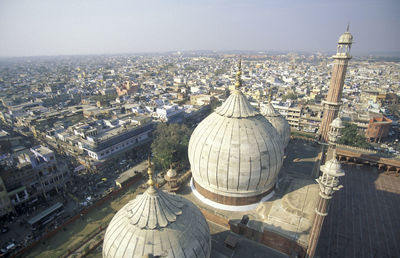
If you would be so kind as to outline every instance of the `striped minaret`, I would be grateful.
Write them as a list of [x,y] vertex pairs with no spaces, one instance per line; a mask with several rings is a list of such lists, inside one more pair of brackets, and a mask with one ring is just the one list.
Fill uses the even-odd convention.
[[350,50],[352,43],[353,37],[348,30],[350,29],[348,25],[347,30],[344,34],[340,36],[338,43],[337,52],[333,57],[334,63],[328,94],[325,101],[323,101],[324,110],[322,122],[320,128],[320,139],[324,142],[328,142],[328,136],[329,128],[331,123],[338,115],[339,109],[342,103],[341,102],[342,93],[346,71],[349,59],[351,59]]

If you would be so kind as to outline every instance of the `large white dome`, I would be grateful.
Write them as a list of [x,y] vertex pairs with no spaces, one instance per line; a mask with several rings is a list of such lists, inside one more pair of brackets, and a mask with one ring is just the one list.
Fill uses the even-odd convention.
[[290,126],[287,121],[279,112],[275,110],[275,109],[270,102],[267,105],[260,110],[261,114],[266,117],[266,118],[274,127],[277,131],[281,138],[282,142],[286,148],[288,144],[290,139]]
[[103,246],[103,257],[142,257],[150,254],[156,257],[210,257],[211,247],[211,239],[208,225],[200,210],[194,204],[182,197],[165,193],[151,185],[144,193],[128,203],[120,210],[116,214],[113,218],[108,227],[105,234]]
[[247,99],[240,90],[235,89],[226,101],[213,113],[203,120],[195,129],[190,139],[188,152],[193,178],[193,184],[196,190],[204,197],[214,202],[226,205],[248,205],[259,201],[274,189],[275,183],[283,161],[283,147],[279,135],[271,123],[251,106]]

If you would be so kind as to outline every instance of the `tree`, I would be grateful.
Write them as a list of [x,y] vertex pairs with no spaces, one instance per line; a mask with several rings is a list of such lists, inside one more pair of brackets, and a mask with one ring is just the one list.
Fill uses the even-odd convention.
[[282,97],[282,100],[285,101],[288,99],[296,100],[298,97],[295,93],[291,92],[287,94]]
[[391,114],[396,117],[399,118],[400,118],[400,111],[399,113],[400,108],[400,104],[390,104],[392,105],[388,105],[387,109],[390,113]]
[[220,106],[221,106],[222,102],[219,100],[212,100],[210,106],[211,104],[211,112],[215,112],[213,111]]
[[114,100],[117,96],[116,92],[115,94],[100,95],[96,95],[91,98],[95,101],[99,101],[102,107],[103,106],[110,106],[110,102]]
[[157,166],[161,166],[165,171],[173,162],[179,162],[183,166],[188,165],[188,157],[187,152],[191,131],[186,125],[159,123],[154,133],[155,138],[151,146],[154,157],[155,162]]
[[358,125],[347,122],[346,121],[345,126],[342,130],[342,136],[338,139],[338,143],[356,147],[367,148],[369,147],[369,143],[366,140],[365,136],[357,132],[357,126]]

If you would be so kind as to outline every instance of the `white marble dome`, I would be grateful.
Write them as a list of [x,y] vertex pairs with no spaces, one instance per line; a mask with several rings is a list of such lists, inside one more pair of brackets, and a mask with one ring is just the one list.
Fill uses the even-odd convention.
[[263,116],[272,124],[277,131],[281,138],[282,142],[286,148],[288,144],[290,139],[290,126],[286,119],[277,111],[275,109],[271,103],[268,103],[266,106],[262,107],[260,111]]
[[152,186],[150,186],[143,194],[131,201],[115,214],[108,227],[105,234],[103,246],[103,257],[141,257],[145,255],[150,255],[164,257],[210,257],[211,247],[211,239],[208,225],[200,210],[194,204],[182,197],[166,193]]
[[194,186],[198,185],[212,195],[233,198],[239,198],[254,197],[272,190],[274,186],[283,161],[283,149],[280,137],[275,129],[267,119],[254,109],[240,90],[235,89],[224,103],[213,113],[203,120],[195,129],[190,139],[188,153],[194,182]]
[[331,128],[343,129],[345,127],[343,123],[343,121],[340,117],[336,117],[338,118],[335,118],[332,122],[330,126],[331,126]]
[[338,43],[341,44],[352,44],[353,37],[351,33],[347,31],[346,32],[342,34],[339,38]]
[[321,166],[320,170],[328,175],[330,175],[336,177],[344,176],[345,175],[344,171],[341,166],[340,162],[334,157],[326,162],[325,164]]
[[169,178],[174,178],[178,175],[177,174],[176,170],[171,167],[167,172],[168,179]]

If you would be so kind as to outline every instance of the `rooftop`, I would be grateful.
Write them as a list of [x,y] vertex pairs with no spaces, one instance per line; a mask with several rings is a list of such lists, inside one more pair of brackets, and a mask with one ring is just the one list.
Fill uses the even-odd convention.
[[42,155],[46,155],[52,153],[53,151],[46,147],[41,145],[37,145],[39,146],[32,147],[31,149],[36,152]]
[[370,121],[370,123],[377,124],[391,124],[393,121],[385,117],[373,117]]
[[122,128],[122,130],[111,130],[114,132],[110,132],[107,137],[99,136],[101,137],[93,137],[98,140],[97,144],[90,141],[84,140],[85,144],[87,144],[86,148],[91,150],[94,151],[99,151],[106,148],[118,143],[124,140],[126,140],[134,136],[136,136],[142,133],[152,130],[155,124],[151,122],[141,126],[134,126],[128,129],[126,128]]

